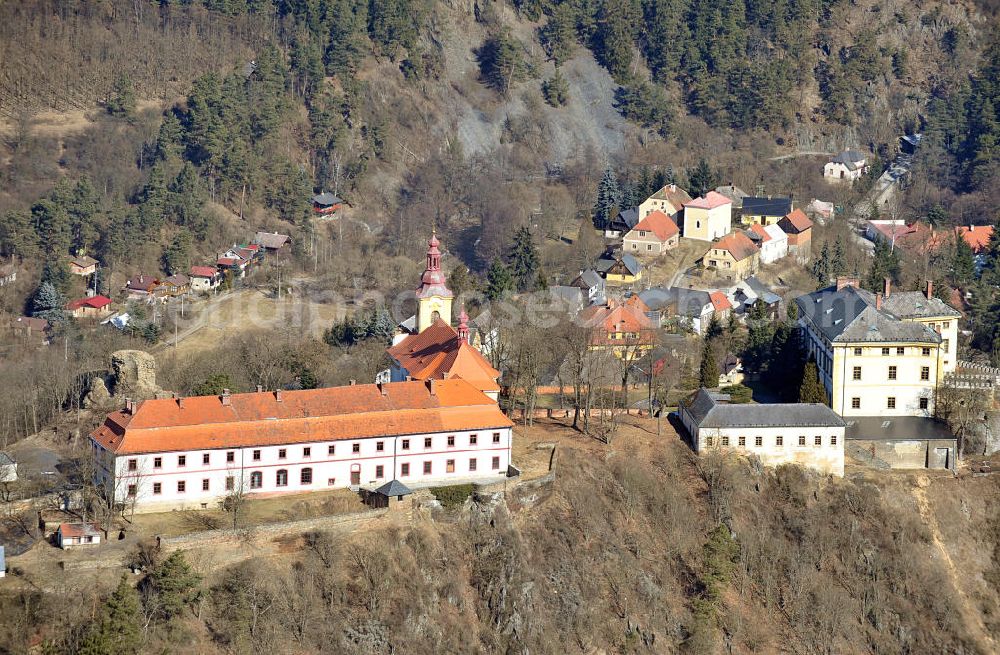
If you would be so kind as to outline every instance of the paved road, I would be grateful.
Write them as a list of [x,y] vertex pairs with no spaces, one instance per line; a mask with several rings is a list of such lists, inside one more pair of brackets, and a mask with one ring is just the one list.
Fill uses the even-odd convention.
[[780,161],[803,156],[832,156],[836,153],[832,153],[825,151],[799,151],[797,152],[768,158],[767,161]]

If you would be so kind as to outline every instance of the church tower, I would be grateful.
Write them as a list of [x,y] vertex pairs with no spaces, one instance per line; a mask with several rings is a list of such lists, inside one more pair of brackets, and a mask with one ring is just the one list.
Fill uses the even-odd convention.
[[433,232],[427,250],[426,268],[422,276],[420,285],[416,290],[418,305],[416,328],[418,333],[423,331],[439,318],[450,325],[452,317],[452,302],[455,295],[446,287],[446,278],[440,267],[441,254],[439,247],[440,243]]

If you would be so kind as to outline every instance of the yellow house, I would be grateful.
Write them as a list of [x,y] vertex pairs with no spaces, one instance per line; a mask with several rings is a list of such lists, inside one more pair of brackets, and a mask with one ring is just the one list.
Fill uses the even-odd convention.
[[702,261],[705,268],[712,268],[728,280],[741,281],[755,274],[759,267],[759,251],[754,243],[742,232],[734,232],[715,242],[703,257]]
[[627,285],[640,281],[642,277],[642,266],[635,257],[628,253],[624,253],[620,257],[599,259],[595,269],[603,276],[607,284],[618,285]]
[[744,197],[741,212],[741,221],[743,225],[761,224],[766,226],[776,223],[792,211],[792,199],[785,197],[748,197]]
[[732,222],[732,201],[725,196],[714,191],[709,191],[706,195],[684,204],[683,237],[685,238],[709,241],[722,238],[730,231]]
[[831,408],[842,416],[908,416],[929,417],[933,415],[935,394],[947,373],[956,370],[956,347],[959,313],[932,295],[932,286],[928,283],[925,292],[893,292],[887,281],[882,292],[875,294],[860,288],[855,278],[840,278],[835,286],[796,298],[808,355],[815,360],[820,377],[826,388]]
[[647,315],[649,308],[638,296],[633,296],[623,304],[609,299],[607,306],[591,306],[584,309],[579,316],[583,324],[591,329],[590,350],[611,351],[618,359],[635,361],[653,349],[656,342],[656,337],[652,322]]

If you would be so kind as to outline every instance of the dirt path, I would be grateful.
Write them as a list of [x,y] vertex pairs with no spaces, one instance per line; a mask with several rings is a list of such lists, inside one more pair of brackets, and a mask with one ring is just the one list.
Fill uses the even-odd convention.
[[940,530],[927,498],[926,487],[932,483],[927,476],[919,476],[912,491],[922,519],[931,534],[933,544],[945,566],[946,571],[953,587],[961,616],[971,638],[975,641],[981,652],[988,653],[998,653],[998,645],[992,635],[987,631],[981,616],[965,593],[956,567],[941,536]]

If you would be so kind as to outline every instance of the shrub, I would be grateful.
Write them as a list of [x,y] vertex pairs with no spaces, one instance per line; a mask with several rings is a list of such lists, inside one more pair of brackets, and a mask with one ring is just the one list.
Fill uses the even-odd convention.
[[474,489],[474,485],[470,484],[462,484],[443,487],[436,487],[430,488],[430,492],[437,498],[445,509],[452,509],[461,506],[472,493]]

